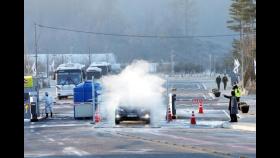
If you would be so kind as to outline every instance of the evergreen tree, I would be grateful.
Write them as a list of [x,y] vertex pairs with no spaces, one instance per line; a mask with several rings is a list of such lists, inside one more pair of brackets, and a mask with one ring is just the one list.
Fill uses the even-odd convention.
[[256,78],[252,72],[252,61],[255,59],[256,55],[256,34],[255,36],[256,30],[256,0],[232,0],[232,3],[230,7],[230,14],[231,20],[227,21],[228,25],[228,28],[234,31],[235,32],[239,32],[240,34],[240,38],[239,40],[235,39],[232,44],[233,48],[232,53],[233,57],[239,59],[240,62],[242,57],[241,54],[241,49],[243,52],[244,58],[244,65],[242,65],[244,68],[244,83],[245,87],[247,82],[249,79],[251,80]]

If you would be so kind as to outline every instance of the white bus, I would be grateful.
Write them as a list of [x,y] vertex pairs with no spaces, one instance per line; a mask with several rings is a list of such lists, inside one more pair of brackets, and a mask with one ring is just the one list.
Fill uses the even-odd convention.
[[64,97],[73,96],[73,88],[80,83],[84,81],[85,77],[85,65],[84,65],[77,63],[69,63],[65,64],[62,64],[58,66],[55,72],[55,79],[57,80],[56,87],[56,96],[60,99]]
[[97,67],[91,66],[89,66],[86,71],[86,79],[88,80],[92,80],[92,77],[94,77],[94,79],[100,79],[102,75],[102,69]]
[[111,64],[107,62],[94,62],[88,67],[96,67],[101,69],[101,73],[102,77],[103,75],[107,75],[107,74],[111,73]]

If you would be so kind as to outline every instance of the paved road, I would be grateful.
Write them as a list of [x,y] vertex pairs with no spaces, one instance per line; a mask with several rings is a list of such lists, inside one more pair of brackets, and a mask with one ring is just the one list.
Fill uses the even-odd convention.
[[[176,120],[168,123],[163,119],[151,125],[144,125],[138,122],[129,122],[116,126],[105,121],[98,124],[92,124],[92,120],[73,120],[73,107],[72,100],[60,100],[55,106],[55,116],[54,118],[35,123],[25,122],[24,131],[24,145],[25,157],[33,157],[54,158],[63,157],[67,158],[74,157],[98,157],[118,158],[123,157],[132,158],[140,158],[161,157],[165,158],[186,157],[198,158],[231,157],[256,157],[256,131],[237,130],[230,128],[222,128],[221,124],[227,124],[226,121],[221,121],[213,119],[204,121],[197,119],[198,126],[193,126],[189,124],[189,119]],[[227,105],[226,101],[222,99],[211,99],[208,93],[211,88],[206,82],[194,80],[179,81],[184,84],[182,94],[194,97],[202,97],[204,94],[209,101],[205,106],[205,110],[222,110],[226,109]],[[179,107],[179,109],[186,110],[190,109],[190,101],[185,101]]]

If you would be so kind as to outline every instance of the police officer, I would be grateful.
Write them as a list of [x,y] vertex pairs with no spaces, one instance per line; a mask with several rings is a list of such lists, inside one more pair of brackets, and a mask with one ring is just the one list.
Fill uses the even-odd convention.
[[235,82],[233,88],[233,92],[234,90],[236,98],[238,104],[238,108],[240,111],[240,101],[241,93],[241,89],[237,84],[237,82]]
[[235,90],[235,94],[238,104],[240,102],[241,92],[241,88],[237,85],[236,81],[234,86],[233,87],[234,92]]
[[231,96],[224,95],[224,97],[229,99],[229,106],[228,108],[230,112],[230,118],[231,118],[230,122],[238,122],[237,118],[238,110],[238,106],[237,99],[235,95],[235,91],[231,91]]

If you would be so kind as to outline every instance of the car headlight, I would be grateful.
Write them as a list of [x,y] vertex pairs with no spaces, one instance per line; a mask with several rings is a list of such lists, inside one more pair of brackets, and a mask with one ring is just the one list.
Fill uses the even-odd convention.
[[144,117],[145,118],[150,118],[150,115],[149,114],[145,114]]
[[120,118],[120,115],[118,114],[117,113],[116,118]]

